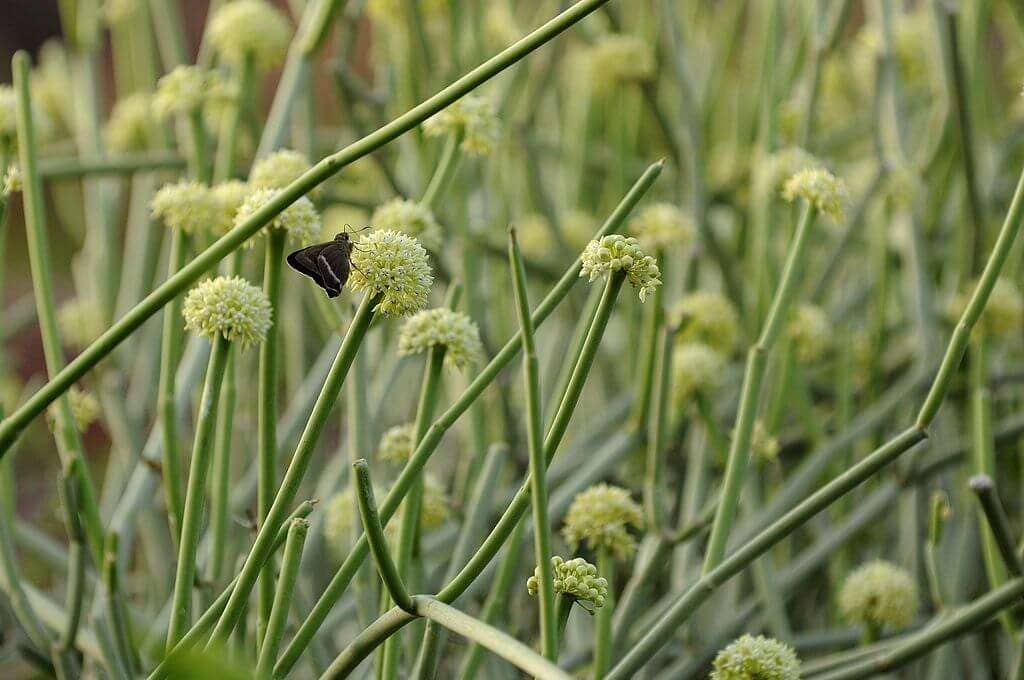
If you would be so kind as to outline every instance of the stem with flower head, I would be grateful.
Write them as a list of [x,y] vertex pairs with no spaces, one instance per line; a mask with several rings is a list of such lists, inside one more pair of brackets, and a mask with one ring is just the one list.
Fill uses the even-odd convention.
[[[258,429],[257,462],[258,469],[257,520],[260,524],[265,522],[275,496],[277,439],[276,427],[277,411],[279,342],[281,322],[281,280],[282,262],[287,233],[284,229],[271,227],[267,231],[264,268],[263,290],[270,303],[273,315],[272,323],[260,347],[258,373]],[[273,560],[268,560],[261,573],[258,586],[257,646],[259,647],[270,616],[274,598],[274,569]]]
[[540,627],[543,655],[552,660],[557,660],[558,634],[556,621],[553,567],[551,563],[551,535],[546,474],[547,464],[543,443],[539,369],[534,338],[534,330],[530,318],[526,284],[526,275],[514,227],[509,232],[509,263],[513,276],[513,287],[523,346],[523,368],[526,400],[531,500],[534,529],[535,559],[539,576],[538,581]]
[[[289,205],[346,166],[367,155],[415,127],[459,98],[479,86],[592,13],[609,0],[581,0],[520,40],[427,99],[372,133],[322,160],[306,173],[276,194],[273,199],[238,226],[215,242],[128,312],[13,413],[0,423],[0,457],[6,452],[19,432],[78,379],[91,369],[148,319],[227,255],[249,239]],[[156,6],[167,4],[159,1]]]
[[[390,491],[381,508],[384,523],[390,518],[409,489],[416,474],[421,470],[440,442],[444,434],[479,397],[521,348],[521,335],[517,332],[480,372],[459,398],[432,424],[423,440],[419,443]],[[283,654],[275,670],[278,676],[286,676],[311,641],[333,607],[345,592],[351,579],[367,554],[368,548],[364,536],[356,542],[310,613]],[[660,161],[649,166],[613,211],[594,237],[599,238],[617,230],[653,184],[663,169],[664,163]],[[578,257],[533,313],[532,320],[535,327],[539,327],[565,297],[579,278],[582,260]],[[585,380],[585,370],[580,378],[575,370],[568,383]],[[560,409],[554,419],[568,418]],[[612,281],[617,280],[616,293],[622,282],[621,278],[613,276]],[[505,536],[513,528],[508,526]],[[597,352],[595,346],[589,352]],[[580,356],[585,352],[581,347]]]
[[352,320],[336,359],[317,399],[278,491],[263,524],[259,529],[252,548],[246,557],[228,601],[214,629],[211,643],[216,643],[227,639],[240,617],[259,572],[270,554],[275,536],[282,525],[311,460],[321,433],[340,392],[350,367],[374,316],[374,310],[382,298],[381,294],[366,293]]
[[761,387],[767,364],[767,356],[773,347],[781,331],[796,292],[799,276],[808,246],[817,210],[811,202],[805,202],[777,291],[757,343],[749,351],[737,417],[730,446],[726,472],[703,566],[703,573],[707,573],[722,562],[740,498],[750,457],[750,444],[759,404]]
[[192,453],[179,547],[166,646],[168,652],[172,650],[190,626],[191,603],[196,569],[196,556],[202,520],[206,488],[206,479],[214,446],[214,437],[218,403],[231,344],[224,335],[218,334],[213,341],[195,429],[195,438]]
[[652,371],[654,377],[652,399],[653,405],[648,418],[648,431],[646,464],[643,491],[644,506],[647,528],[654,535],[660,534],[664,512],[661,499],[664,462],[665,432],[668,424],[669,396],[671,379],[673,344],[672,329],[667,327],[661,327],[656,336],[656,357]]
[[441,157],[420,201],[425,207],[430,207],[444,194],[457,170],[461,155],[460,147],[463,135],[461,131],[454,131],[447,135]]

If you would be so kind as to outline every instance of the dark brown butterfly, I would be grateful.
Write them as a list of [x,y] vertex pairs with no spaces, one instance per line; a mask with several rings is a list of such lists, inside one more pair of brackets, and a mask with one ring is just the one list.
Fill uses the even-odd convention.
[[338,296],[349,277],[351,266],[350,256],[353,246],[349,233],[344,232],[336,235],[332,241],[307,247],[294,252],[287,256],[287,263],[295,270],[309,277],[327,293],[328,297],[333,298]]

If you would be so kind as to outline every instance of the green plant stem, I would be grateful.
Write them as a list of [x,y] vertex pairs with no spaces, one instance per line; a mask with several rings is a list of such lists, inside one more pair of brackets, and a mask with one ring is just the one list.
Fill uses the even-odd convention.
[[572,680],[570,676],[555,665],[523,644],[499,630],[433,597],[418,595],[413,598],[416,614],[410,614],[400,609],[392,609],[357,636],[356,640],[338,656],[325,673],[321,676],[321,680],[336,680],[348,676],[368,653],[400,628],[417,616],[427,618],[489,650],[534,677],[555,680]]
[[[182,296],[177,296],[164,307],[161,346],[159,380],[157,390],[157,408],[162,441],[162,473],[166,510],[172,538],[175,544],[179,544],[184,511],[184,480],[182,475],[176,410],[175,406],[176,376],[183,340],[183,330],[181,322]],[[187,259],[189,237],[181,230],[174,229],[171,235],[170,252],[168,262],[168,281],[184,266]]]
[[[168,677],[168,661],[173,655],[188,649],[201,642],[202,638],[213,628],[227,604],[232,593],[232,589],[239,579],[237,575],[199,618],[178,644],[172,654],[168,654],[148,676],[148,680],[158,680]],[[287,536],[287,528],[289,522],[297,518],[306,518],[312,512],[317,502],[308,500],[301,503],[291,515],[279,531],[274,541],[271,549],[272,553],[285,544]]]
[[811,495],[778,520],[770,525],[712,569],[704,573],[697,582],[675,599],[665,614],[612,669],[607,677],[611,680],[623,680],[630,677],[651,658],[655,651],[724,583],[740,572],[752,562],[811,518],[926,438],[925,432],[915,426],[907,429]]
[[539,575],[540,627],[542,650],[545,657],[553,661],[557,660],[558,641],[557,636],[553,566],[551,562],[551,531],[548,511],[547,462],[544,448],[539,369],[526,285],[526,276],[514,228],[509,230],[509,265],[512,271],[513,287],[523,346],[523,363],[531,499],[534,531],[535,559]]
[[662,326],[657,333],[656,358],[653,368],[654,382],[654,389],[652,397],[653,407],[649,415],[645,474],[643,490],[643,497],[647,528],[654,534],[661,532],[663,515],[662,498],[662,483],[664,463],[665,431],[668,425],[668,413],[670,405],[673,341],[671,329]]
[[156,152],[111,155],[102,157],[83,156],[63,157],[52,157],[39,161],[39,177],[50,181],[72,179],[84,176],[111,175],[129,175],[144,171],[163,170],[176,170],[184,168],[187,164],[186,158],[175,152],[160,151]]
[[1024,575],[1024,565],[1017,553],[1006,513],[997,495],[994,481],[987,474],[980,474],[970,478],[970,487],[977,497],[992,538],[1002,560],[1003,564],[1013,577],[1019,577]]
[[373,318],[380,296],[367,294],[363,299],[350,325],[336,359],[317,399],[264,524],[260,527],[253,545],[245,560],[229,599],[213,632],[211,645],[226,640],[236,624],[245,606],[260,569],[271,553],[274,538],[286,519],[287,509],[292,503],[311,460],[321,433],[340,392],[349,369]]
[[231,345],[225,337],[219,335],[214,339],[196,424],[181,533],[171,612],[168,628],[166,650],[170,652],[189,628],[192,596],[196,571],[196,557],[201,528],[206,488],[206,481],[214,446],[214,437],[220,393]]
[[[389,519],[410,487],[415,475],[424,466],[445,433],[484,391],[521,348],[521,338],[517,332],[505,345],[456,400],[431,426],[423,440],[419,443],[391,489],[381,509],[385,522]],[[275,671],[278,676],[287,674],[309,644],[333,607],[344,593],[351,579],[366,556],[368,548],[364,537],[360,538],[354,545],[280,659]],[[657,162],[647,169],[615,209],[595,236],[599,237],[616,231],[663,170],[663,162]],[[538,328],[568,293],[579,277],[580,262],[579,257],[535,310],[532,319],[534,326]]]
[[[416,541],[419,533],[424,482],[421,471],[415,480],[401,507],[401,513],[396,542],[396,567],[400,579],[408,579]],[[422,440],[434,415],[441,386],[441,375],[446,347],[442,345],[435,345],[429,349],[420,392],[414,429],[413,441],[418,442]],[[396,638],[387,642],[384,649],[381,674],[382,678],[391,679],[398,677],[398,669],[401,649]],[[457,299],[458,293],[456,287],[454,295]]]
[[392,600],[402,609],[410,613],[414,612],[414,606],[403,579],[391,556],[377,510],[368,464],[363,458],[352,464],[356,477],[356,491],[360,515],[379,575]]
[[615,576],[615,565],[613,556],[606,548],[598,549],[597,562],[598,575],[608,580],[609,586],[608,594],[605,605],[596,611],[593,666],[592,670],[594,679],[599,680],[606,675],[612,658],[613,647],[612,626],[614,607],[613,585]]
[[943,615],[933,624],[925,627],[921,632],[873,657],[824,674],[815,676],[816,680],[850,680],[879,676],[899,668],[931,651],[945,642],[975,630],[988,621],[999,612],[1016,603],[1024,592],[1024,579],[1016,577],[969,604]]
[[[280,331],[282,323],[281,288],[281,274],[287,233],[284,229],[270,228],[266,236],[263,288],[273,311],[272,323],[260,348],[258,374],[258,425],[257,464],[258,468],[257,521],[261,525],[265,522],[274,500],[276,485],[277,422],[278,368],[278,359],[280,355]],[[257,645],[261,644],[265,630],[269,620],[274,598],[274,561],[268,559],[261,572],[258,584],[257,627]]]
[[742,491],[747,468],[749,464],[751,437],[757,414],[761,388],[767,363],[767,356],[773,347],[788,317],[788,312],[797,291],[798,282],[817,211],[809,203],[803,209],[776,294],[756,345],[749,351],[737,418],[730,447],[724,482],[702,569],[705,574],[720,564],[724,556]]
[[141,665],[132,638],[131,627],[121,587],[121,578],[119,573],[118,550],[119,542],[118,533],[108,533],[103,566],[103,579],[108,619],[117,652],[126,667],[127,672],[132,678],[139,673]]
[[234,169],[240,125],[241,120],[252,98],[253,85],[255,66],[253,55],[247,55],[240,63],[236,65],[234,98],[223,119],[214,168],[214,177],[216,181],[221,182],[228,180],[234,175]]
[[456,172],[461,156],[460,146],[463,136],[461,131],[447,135],[441,157],[420,201],[424,206],[431,207],[443,196]]
[[237,351],[231,350],[228,357],[218,414],[216,439],[211,484],[210,545],[209,580],[219,586],[223,581],[227,564],[230,523],[231,468],[234,413],[234,405],[236,401],[236,373]]
[[[247,220],[219,239],[145,298],[105,332],[0,424],[0,457],[7,451],[20,431],[78,379],[98,363],[151,316],[261,229],[286,207],[349,164],[369,154],[413,128],[566,30],[593,12],[609,0],[581,0],[520,40],[397,118],[351,145],[323,159],[309,171],[276,194],[274,198]],[[26,72],[28,56],[24,56]]]
[[[23,198],[27,245],[38,319],[47,373],[52,377],[66,370],[55,310],[52,267],[42,190],[37,168],[37,150],[35,124],[32,114],[28,54],[19,51],[13,58],[19,161],[23,180]],[[104,535],[94,487],[85,462],[84,447],[67,398],[59,400],[56,411],[54,431],[59,454],[65,471],[74,464],[79,468],[75,496],[89,549],[95,563],[100,565],[102,558]]]
[[933,383],[917,416],[917,425],[923,429],[928,427],[937,413],[951,386],[954,375],[968,346],[971,332],[978,320],[998,279],[1020,230],[1021,218],[1024,213],[1024,173],[1018,181],[1012,201],[994,246],[973,293],[956,326]]
[[[516,577],[516,572],[519,560],[519,550],[525,523],[518,522],[507,542],[506,554],[499,567],[491,589],[485,602],[481,614],[481,619],[486,623],[491,624],[503,610],[506,610],[510,589]],[[460,676],[462,680],[473,680],[476,676],[483,658],[483,647],[475,642],[468,652],[463,663]]]
[[256,674],[257,678],[270,678],[273,665],[282,637],[290,608],[294,588],[300,568],[303,548],[309,525],[307,519],[295,519],[290,522],[285,545],[279,582],[272,609],[260,650]]

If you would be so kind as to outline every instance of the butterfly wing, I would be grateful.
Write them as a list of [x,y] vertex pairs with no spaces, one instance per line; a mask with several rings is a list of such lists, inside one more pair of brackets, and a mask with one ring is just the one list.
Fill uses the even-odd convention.
[[333,241],[328,243],[315,245],[293,252],[286,258],[290,267],[314,280],[317,285],[324,289],[328,296],[332,298],[337,297],[348,278],[350,271],[348,245],[337,241]]
[[346,244],[338,242],[332,242],[323,248],[317,256],[317,264],[320,275],[324,282],[322,286],[331,298],[338,296],[349,277],[350,271],[349,251]]

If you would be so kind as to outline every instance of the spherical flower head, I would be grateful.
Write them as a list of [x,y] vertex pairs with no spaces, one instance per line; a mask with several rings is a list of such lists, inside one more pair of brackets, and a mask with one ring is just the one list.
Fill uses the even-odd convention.
[[162,220],[167,227],[181,230],[188,234],[196,234],[213,228],[217,223],[221,214],[220,205],[211,189],[205,185],[192,181],[183,181],[166,185],[158,190],[151,201],[151,210],[154,217]]
[[[319,214],[311,201],[307,197],[302,196],[279,213],[266,225],[265,229],[282,229],[295,241],[303,245],[311,243],[319,237],[322,229]],[[274,199],[279,191],[275,189],[255,189],[246,196],[235,215],[235,226],[241,225]],[[254,245],[249,241],[248,246]]]
[[631,556],[636,548],[636,539],[629,531],[629,527],[638,528],[643,526],[642,508],[631,498],[628,489],[606,484],[597,484],[576,495],[567,512],[563,529],[563,537],[574,548],[584,541],[591,550],[606,550],[617,559],[622,560]]
[[800,662],[794,650],[786,644],[771,638],[746,634],[737,639],[719,652],[713,663],[713,669],[710,675],[711,680],[800,680]]
[[226,60],[239,64],[251,56],[257,66],[268,69],[281,62],[287,50],[292,31],[287,18],[280,10],[263,0],[235,0],[220,7],[210,19],[208,34],[211,43]]
[[384,432],[379,443],[377,455],[380,459],[388,462],[401,464],[407,461],[413,452],[414,444],[414,424],[408,423],[395,426]]
[[887,561],[877,560],[864,564],[846,577],[839,594],[839,606],[844,618],[877,629],[885,628],[900,629],[910,624],[917,612],[918,602],[917,586],[909,572]]
[[675,304],[669,313],[669,321],[677,330],[677,338],[681,343],[696,342],[703,343],[726,356],[731,354],[736,345],[739,333],[739,319],[735,307],[725,296],[719,293],[707,291],[698,291],[685,296]]
[[846,199],[846,189],[844,183],[826,170],[820,168],[800,170],[785,182],[782,193],[784,199],[791,202],[801,197],[820,212],[837,222],[841,220],[843,215],[843,206]]
[[721,382],[726,362],[720,353],[706,344],[699,342],[688,342],[677,347],[673,354],[673,387],[676,401],[681,404],[688,402],[697,392],[708,393],[716,388]]
[[581,259],[582,263],[581,276],[587,275],[590,281],[621,271],[625,273],[631,285],[637,290],[641,301],[645,301],[648,294],[661,284],[660,271],[654,258],[645,254],[639,245],[637,239],[616,234],[611,234],[591,241],[585,248]]
[[499,138],[500,126],[493,103],[488,98],[472,95],[466,95],[429,119],[424,124],[424,131],[429,136],[442,136],[448,134],[457,134],[462,136],[461,147],[466,153],[477,156],[490,154]]
[[393,316],[404,316],[417,312],[426,306],[433,279],[426,250],[417,240],[407,235],[391,230],[373,230],[357,241],[350,257],[353,266],[349,281],[352,289],[382,296],[376,310],[381,313]]
[[589,67],[591,86],[596,93],[606,94],[613,90],[615,85],[628,82],[640,82],[652,79],[655,73],[656,66],[653,48],[648,42],[636,36],[620,34],[602,36],[589,50],[587,62]]
[[[17,96],[12,86],[0,84],[0,141],[14,148],[17,142]],[[48,138],[52,131],[52,123],[49,117],[32,101],[31,105],[33,122],[37,139],[43,140]]]
[[3,179],[3,192],[5,196],[10,196],[11,194],[23,191],[23,177],[19,165],[12,163],[8,167]]
[[220,235],[227,233],[235,226],[235,218],[241,206],[253,191],[252,187],[245,182],[238,180],[229,180],[215,185],[212,189],[220,209],[219,219],[211,226],[213,232]]
[[67,96],[73,89],[68,54],[65,45],[57,39],[52,39],[45,42],[39,50],[37,66],[31,73],[30,81],[32,93],[33,105],[38,105],[41,116],[37,123],[37,137],[40,123],[45,124],[51,134],[59,130],[63,131],[69,129],[74,116],[72,109],[75,98]]
[[393,199],[377,207],[373,213],[370,221],[376,229],[389,230],[406,234],[419,240],[426,249],[436,251],[440,248],[443,238],[442,230],[430,208],[416,201],[401,199]]
[[188,114],[201,109],[203,105],[209,98],[219,95],[223,87],[222,79],[214,72],[207,71],[199,67],[180,65],[159,79],[153,99],[153,110],[158,117],[167,118],[175,114]]
[[689,215],[671,203],[656,203],[646,207],[634,218],[630,221],[629,230],[638,240],[643,249],[654,252],[675,247],[687,247],[692,241],[694,231],[693,222]]
[[[73,385],[67,392],[67,396],[76,428],[81,432],[85,432],[101,415],[101,407],[99,401],[94,395]],[[57,405],[53,405],[50,412],[50,419],[51,427],[55,426],[54,421]]]
[[287,186],[311,169],[311,165],[307,156],[297,151],[286,149],[282,149],[268,155],[254,163],[249,176],[249,182],[254,188],[281,189]]
[[157,123],[153,110],[153,98],[149,94],[138,92],[118,100],[115,104],[105,127],[104,134],[109,150],[121,152],[143,151],[149,147],[153,138]]
[[793,345],[796,356],[801,362],[810,363],[818,361],[827,353],[833,342],[833,328],[826,313],[819,307],[812,305],[800,305],[793,312],[793,316],[788,327],[788,333]]
[[[608,583],[605,578],[598,576],[597,568],[582,558],[576,558],[566,561],[558,556],[552,556],[551,561],[553,569],[553,583],[555,593],[563,595],[576,601],[592,603],[594,610],[603,607],[607,601],[608,591]],[[540,572],[538,567],[527,582],[527,589],[530,595],[534,596],[539,592]]]
[[772,195],[783,192],[787,180],[801,171],[819,169],[824,167],[822,162],[812,154],[800,147],[791,146],[780,150],[770,155],[759,167],[763,170],[758,175],[769,193]]
[[434,346],[445,346],[445,364],[452,368],[460,369],[479,360],[483,352],[478,327],[466,314],[445,308],[436,308],[416,313],[404,322],[399,337],[399,355],[406,355],[423,353]]
[[62,340],[69,346],[80,349],[86,347],[102,333],[104,325],[100,308],[95,301],[84,298],[73,298],[63,303],[57,311],[57,320]]
[[772,462],[777,460],[780,447],[778,439],[771,435],[761,420],[757,420],[753,428],[750,447],[753,455],[758,459],[764,462]]
[[[1024,321],[1024,300],[1017,285],[1010,279],[1002,277],[996,281],[979,320],[979,329],[988,336],[994,338],[1014,337],[1019,332]],[[954,297],[949,311],[952,320],[958,320],[965,310],[972,294],[978,285],[976,280],[969,288]]]
[[514,225],[518,242],[522,253],[532,258],[541,259],[548,258],[557,247],[553,234],[553,229],[550,222],[542,215],[535,213],[529,213],[515,220]]
[[424,530],[439,528],[449,516],[451,502],[444,485],[437,477],[429,473],[424,476],[424,490],[421,502],[420,528]]
[[270,326],[272,314],[270,302],[262,290],[239,277],[226,277],[222,276],[201,282],[186,295],[182,311],[187,329],[213,340],[218,336],[245,346],[262,342]]

